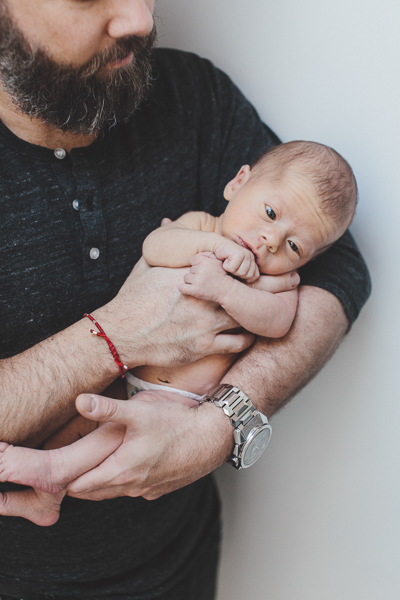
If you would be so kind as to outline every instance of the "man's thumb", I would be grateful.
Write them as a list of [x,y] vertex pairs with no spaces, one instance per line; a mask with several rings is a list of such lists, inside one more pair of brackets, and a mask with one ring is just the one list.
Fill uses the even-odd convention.
[[93,394],[80,394],[76,400],[76,407],[79,413],[86,418],[92,420],[105,422],[106,421],[125,424],[129,421],[126,402]]

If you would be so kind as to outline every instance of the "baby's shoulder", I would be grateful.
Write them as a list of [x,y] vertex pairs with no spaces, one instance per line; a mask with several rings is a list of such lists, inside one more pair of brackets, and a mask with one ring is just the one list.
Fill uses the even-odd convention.
[[216,232],[217,228],[218,218],[210,214],[203,211],[190,211],[181,216],[177,221],[182,225],[191,229],[210,232]]

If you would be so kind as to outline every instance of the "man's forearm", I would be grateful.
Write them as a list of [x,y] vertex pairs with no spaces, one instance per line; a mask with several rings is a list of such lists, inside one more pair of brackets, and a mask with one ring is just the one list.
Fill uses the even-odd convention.
[[119,373],[106,344],[90,334],[91,323],[85,319],[17,356],[2,360],[0,364],[0,440],[15,444],[36,446],[75,414],[75,398],[83,391],[102,391],[117,377]]
[[299,298],[298,311],[291,330],[284,338],[273,340],[258,337],[257,343],[236,361],[231,369],[223,378],[223,382],[236,385],[246,392],[257,408],[270,417],[303,388],[319,371],[336,350],[348,327],[348,322],[341,304],[337,298],[327,291],[316,287],[303,286],[299,287]]

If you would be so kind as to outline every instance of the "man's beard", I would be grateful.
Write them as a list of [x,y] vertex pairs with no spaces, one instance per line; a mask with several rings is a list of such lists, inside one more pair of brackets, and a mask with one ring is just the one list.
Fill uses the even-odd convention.
[[[111,126],[118,122],[127,120],[142,100],[149,88],[151,77],[151,65],[156,36],[155,26],[150,34],[144,37],[134,36],[118,39],[114,46],[97,54],[81,67],[60,65],[48,56],[42,48],[32,49],[25,37],[12,20],[4,3],[0,4],[0,81],[16,107],[28,116],[52,125],[65,132],[85,134],[91,134],[99,132],[107,122]],[[108,63],[126,58],[132,52],[134,57],[127,66],[116,68],[102,68]]]

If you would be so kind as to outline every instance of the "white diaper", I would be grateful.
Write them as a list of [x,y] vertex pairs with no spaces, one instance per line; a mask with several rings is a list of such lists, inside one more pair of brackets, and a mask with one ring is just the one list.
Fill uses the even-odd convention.
[[129,398],[137,393],[142,391],[153,390],[160,390],[174,392],[186,397],[193,399],[201,403],[204,397],[202,396],[179,389],[163,385],[155,384],[141,380],[135,376],[131,372],[127,372],[125,376],[127,393]]

